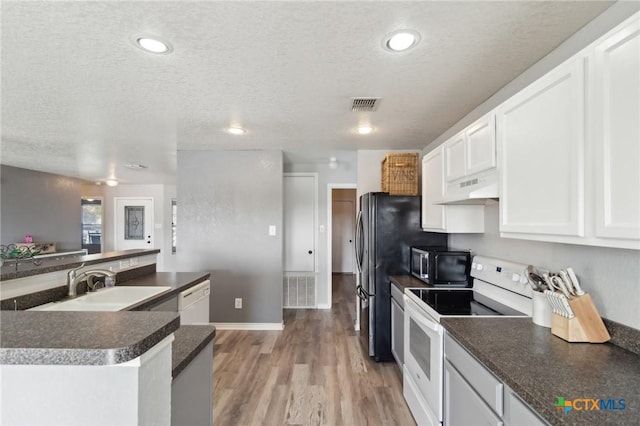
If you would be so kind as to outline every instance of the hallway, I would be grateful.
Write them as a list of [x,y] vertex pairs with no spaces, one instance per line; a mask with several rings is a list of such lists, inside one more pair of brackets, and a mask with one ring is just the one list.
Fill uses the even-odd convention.
[[402,396],[402,382],[399,370],[395,363],[374,363],[361,350],[357,335],[353,328],[355,316],[354,298],[355,275],[334,274],[333,279],[333,306],[331,310],[284,310],[285,331],[217,331],[214,350],[214,422],[215,426],[263,425],[416,425]]

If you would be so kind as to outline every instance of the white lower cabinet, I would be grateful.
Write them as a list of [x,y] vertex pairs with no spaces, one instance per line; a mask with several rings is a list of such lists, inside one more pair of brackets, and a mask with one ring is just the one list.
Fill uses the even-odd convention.
[[484,233],[484,205],[441,205],[436,203],[442,200],[445,194],[445,184],[443,147],[441,146],[425,155],[422,161],[422,230],[432,232],[461,233]]
[[510,389],[497,378],[481,363],[452,337],[446,333],[444,347],[445,358],[444,365],[444,417],[443,422],[445,426],[480,426],[484,425],[527,426],[540,426],[549,424],[542,419]]
[[534,413],[529,406],[525,403],[509,388],[505,386],[504,399],[504,421],[506,426],[529,426],[546,424],[544,420],[540,419],[537,414]]
[[399,303],[402,303],[402,293],[391,283],[391,341],[391,351],[402,372],[404,361],[404,311],[403,306]]
[[504,424],[501,420],[487,405],[467,382],[447,360],[444,364],[444,385],[445,389],[444,404],[444,412],[445,424],[454,426],[458,425],[495,426]]

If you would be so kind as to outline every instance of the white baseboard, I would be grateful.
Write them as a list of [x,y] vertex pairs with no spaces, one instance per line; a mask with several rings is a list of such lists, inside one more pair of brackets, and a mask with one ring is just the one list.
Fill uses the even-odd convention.
[[284,329],[284,322],[280,323],[211,323],[219,330],[276,330],[280,331]]
[[317,307],[317,309],[331,309],[331,304],[318,304]]

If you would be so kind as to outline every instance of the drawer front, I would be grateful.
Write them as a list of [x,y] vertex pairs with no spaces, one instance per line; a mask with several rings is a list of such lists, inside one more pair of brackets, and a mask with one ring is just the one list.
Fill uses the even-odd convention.
[[470,354],[457,342],[447,334],[445,337],[445,357],[460,373],[466,380],[482,398],[499,416],[503,416],[503,384],[478,361]]

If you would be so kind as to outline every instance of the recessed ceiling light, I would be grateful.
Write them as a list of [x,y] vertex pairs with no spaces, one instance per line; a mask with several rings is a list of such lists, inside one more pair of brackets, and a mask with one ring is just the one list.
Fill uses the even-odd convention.
[[113,187],[117,186],[119,182],[117,180],[113,179],[107,179],[105,182],[108,186]]
[[363,125],[364,126],[360,126],[357,128],[357,132],[364,135],[369,134],[373,132],[373,128],[371,126],[367,126]]
[[167,54],[173,51],[171,44],[167,41],[161,38],[156,36],[146,35],[136,35],[133,39],[135,45],[140,48],[148,52],[160,54]]
[[396,52],[404,51],[418,44],[420,40],[420,36],[418,32],[411,30],[406,29],[404,30],[399,30],[391,33],[384,37],[383,41],[383,45],[385,49]]
[[228,129],[227,127],[227,132],[234,135],[241,135],[246,133],[246,130],[240,127],[229,127]]

